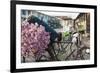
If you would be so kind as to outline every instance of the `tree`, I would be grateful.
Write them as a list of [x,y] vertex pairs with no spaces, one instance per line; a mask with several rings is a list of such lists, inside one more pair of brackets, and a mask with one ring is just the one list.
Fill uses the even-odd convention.
[[41,56],[44,51],[45,53],[45,49],[49,48],[48,47],[49,42],[50,44],[50,33],[45,31],[45,27],[41,25],[36,24],[38,23],[32,24],[34,23],[28,23],[27,21],[23,21],[25,22],[22,22],[21,31],[21,54],[24,58],[31,55],[31,56],[35,56],[36,59]]

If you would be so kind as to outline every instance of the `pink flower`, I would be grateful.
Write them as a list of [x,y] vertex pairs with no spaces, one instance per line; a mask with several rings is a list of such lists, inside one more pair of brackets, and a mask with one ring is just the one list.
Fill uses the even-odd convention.
[[42,53],[43,52],[44,52],[47,47],[48,49],[48,45],[50,42],[50,33],[45,31],[45,27],[41,25],[36,24],[38,23],[32,24],[34,23],[29,24],[29,23],[25,21],[25,22],[22,23],[21,30],[21,52],[22,56],[30,55],[31,53],[31,56],[33,51],[33,54],[37,55],[41,55]]

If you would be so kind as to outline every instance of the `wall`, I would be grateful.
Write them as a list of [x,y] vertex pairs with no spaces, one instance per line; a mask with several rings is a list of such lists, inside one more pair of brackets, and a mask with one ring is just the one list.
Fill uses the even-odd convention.
[[[87,20],[86,15],[88,14],[84,13],[82,13],[77,17],[79,18],[75,19],[75,25],[79,26],[78,27],[78,30],[81,31],[86,31],[87,33],[86,29],[87,31],[86,27],[87,29]],[[89,26],[89,28],[90,28],[90,27]]]
[[[9,40],[10,36],[10,0],[1,0],[0,3],[0,73],[11,73],[9,72],[10,64],[10,38]],[[98,66],[97,68],[93,68],[79,69],[64,70],[53,71],[49,71],[35,72],[34,73],[99,73],[100,71],[100,52],[99,54],[100,50],[100,40],[99,42],[100,38],[99,39],[100,35],[99,33],[100,29],[100,16],[99,18],[100,14],[100,0],[33,0],[36,1],[40,1],[51,2],[66,3],[81,4],[85,4],[96,5],[97,3],[98,7],[98,28],[97,26],[98,34]],[[32,73],[33,72],[26,72],[28,73]]]

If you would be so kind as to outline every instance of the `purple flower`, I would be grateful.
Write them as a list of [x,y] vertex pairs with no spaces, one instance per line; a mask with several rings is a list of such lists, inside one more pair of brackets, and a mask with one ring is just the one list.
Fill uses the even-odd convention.
[[30,55],[31,53],[31,56],[33,52],[34,55],[40,55],[44,52],[47,47],[48,49],[48,45],[50,42],[50,33],[45,31],[45,27],[41,25],[36,24],[38,23],[34,24],[33,23],[29,24],[28,22],[24,21],[22,24],[21,29],[21,52],[22,56]]

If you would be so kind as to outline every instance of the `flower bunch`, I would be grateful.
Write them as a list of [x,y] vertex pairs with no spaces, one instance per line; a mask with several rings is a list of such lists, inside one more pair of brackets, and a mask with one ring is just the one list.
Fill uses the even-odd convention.
[[45,27],[41,25],[36,24],[38,23],[33,24],[33,23],[30,24],[26,21],[24,21],[21,26],[21,52],[22,56],[35,55],[40,55],[44,52],[47,47],[48,49],[48,45],[50,42],[50,33],[45,31]]

